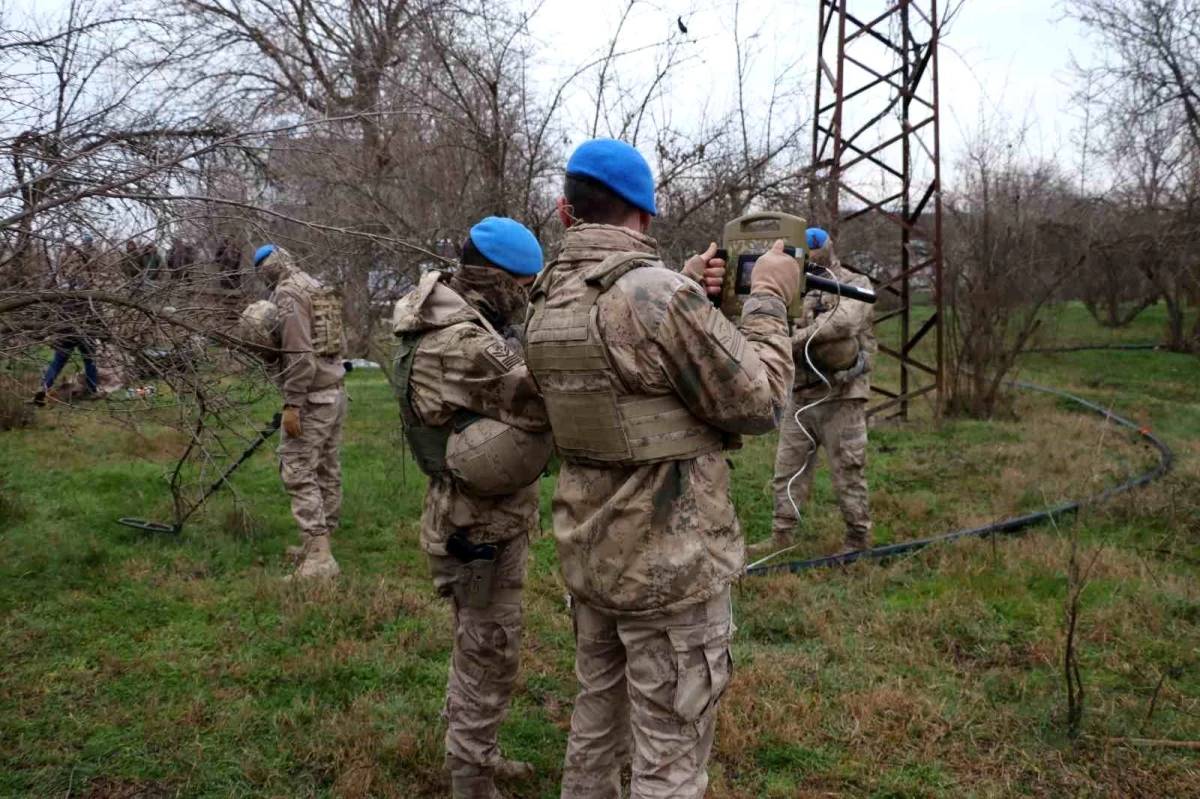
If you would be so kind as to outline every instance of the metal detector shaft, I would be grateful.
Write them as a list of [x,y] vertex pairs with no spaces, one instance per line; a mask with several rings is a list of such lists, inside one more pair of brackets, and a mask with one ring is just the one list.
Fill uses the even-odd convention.
[[832,294],[839,294],[844,297],[866,303],[875,304],[877,297],[873,290],[861,288],[834,280],[813,275],[809,273],[805,277],[806,288]]
[[136,518],[125,517],[118,519],[118,523],[124,526],[149,532],[179,533],[185,521],[216,491],[226,482],[228,478],[237,468],[254,454],[258,448],[278,430],[281,424],[282,414],[277,412],[268,427],[261,431],[254,441],[243,453],[207,490],[198,502],[194,505],[175,524],[169,525]]
[[281,414],[277,412],[268,427],[262,431],[250,446],[208,489],[197,504],[192,510],[200,505],[226,482],[227,478],[243,463],[253,455],[259,447],[273,435],[279,428],[281,424]]

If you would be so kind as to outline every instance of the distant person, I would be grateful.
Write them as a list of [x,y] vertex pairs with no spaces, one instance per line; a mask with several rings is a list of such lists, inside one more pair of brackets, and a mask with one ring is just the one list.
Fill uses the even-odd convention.
[[257,249],[254,258],[255,271],[273,290],[271,301],[277,308],[284,365],[279,380],[284,399],[283,428],[279,449],[281,480],[291,496],[292,511],[301,532],[301,546],[288,552],[300,561],[291,579],[325,578],[338,576],[340,569],[330,550],[330,538],[339,523],[342,498],[340,451],[343,426],[347,415],[347,398],[343,385],[344,334],[341,301],[316,279],[298,268],[286,249],[269,243]]
[[126,242],[124,255],[121,259],[122,272],[134,290],[139,289],[148,284],[155,284],[159,278],[162,267],[162,259],[156,246],[152,243],[139,246],[135,240],[131,239]]
[[[866,407],[870,394],[870,374],[878,350],[873,327],[875,306],[813,291],[804,297],[804,315],[791,335],[796,370],[792,399],[781,423],[773,482],[774,500],[771,538],[749,548],[748,557],[753,560],[793,547],[794,533],[799,521],[798,511],[809,498],[819,448],[824,446],[829,462],[831,479],[846,527],[843,552],[866,549],[872,544],[868,488],[865,475],[867,443]],[[829,271],[825,276],[861,288],[871,288],[870,279],[843,268],[833,249],[833,241],[823,229],[808,229],[809,261]],[[812,366],[829,380],[828,387]]]
[[447,724],[444,764],[456,799],[494,796],[494,780],[532,775],[532,766],[503,759],[496,737],[517,683],[523,618],[521,606],[531,531],[537,529],[539,501],[538,478],[553,448],[546,410],[523,358],[520,342],[502,332],[524,320],[527,289],[543,266],[541,247],[531,232],[513,219],[490,217],[470,228],[460,268],[451,278],[434,270],[423,275],[419,288],[396,303],[392,326],[399,343],[394,366],[394,383],[408,444],[421,470],[430,476],[421,521],[421,549],[428,555],[435,589],[453,603],[454,640],[444,713]]
[[194,248],[186,244],[180,238],[175,238],[168,253],[167,262],[170,281],[177,281],[187,280],[190,276],[191,267],[196,261]]
[[141,257],[140,250],[137,244],[132,238],[125,242],[124,253],[120,262],[121,266],[121,270],[126,280],[132,283],[139,281],[141,274]]
[[[88,300],[63,298],[57,305],[57,315],[53,320],[54,324],[63,326],[73,331],[56,337],[53,345],[54,355],[43,377],[42,386],[34,395],[34,404],[40,407],[45,405],[47,393],[52,389],[58,376],[70,359],[73,352],[78,350],[83,361],[85,373],[85,396],[91,397],[97,394],[99,377],[95,361],[95,344],[82,330],[83,324],[89,312]],[[80,246],[72,246],[59,263],[57,288],[63,291],[76,292],[88,287],[90,282],[90,272],[94,267],[97,255],[93,237],[89,234],[83,234]]]
[[141,276],[144,283],[155,284],[163,277],[163,258],[154,242],[149,242],[140,249]]
[[220,270],[222,288],[227,290],[235,291],[241,287],[241,251],[237,244],[229,237],[225,237],[219,245],[214,258]]

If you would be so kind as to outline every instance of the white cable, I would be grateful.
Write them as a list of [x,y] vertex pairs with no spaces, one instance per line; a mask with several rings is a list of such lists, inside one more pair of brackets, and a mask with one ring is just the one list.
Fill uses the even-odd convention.
[[[808,366],[827,388],[825,395],[815,401],[796,410],[794,414],[794,419],[798,427],[810,441],[811,448],[808,456],[802,466],[789,480],[786,487],[787,497],[799,522],[800,510],[792,494],[792,485],[806,470],[811,460],[816,457],[817,442],[800,421],[801,414],[829,400],[833,394],[833,386],[827,378],[815,365],[811,359],[810,350],[813,339],[834,316],[841,303],[840,282],[830,268],[821,266],[834,282],[836,287],[835,304],[805,343],[804,352],[805,360]],[[767,555],[746,567],[750,569],[798,547],[798,543]]]

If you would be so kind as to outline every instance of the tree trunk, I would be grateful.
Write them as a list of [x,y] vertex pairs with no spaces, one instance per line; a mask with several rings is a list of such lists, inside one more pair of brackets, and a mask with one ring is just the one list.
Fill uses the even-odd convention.
[[344,283],[344,301],[347,344],[347,355],[352,358],[366,357],[374,327],[373,309],[370,301],[369,276],[372,265],[372,246],[360,244],[347,254],[349,262]]
[[1184,312],[1181,303],[1168,294],[1165,298],[1168,314],[1167,337],[1167,349],[1176,352],[1187,352],[1189,348],[1185,328]]

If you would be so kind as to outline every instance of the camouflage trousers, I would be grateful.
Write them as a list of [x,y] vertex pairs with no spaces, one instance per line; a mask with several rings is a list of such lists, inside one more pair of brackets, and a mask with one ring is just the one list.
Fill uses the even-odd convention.
[[[498,728],[508,712],[511,697],[517,681],[523,624],[521,598],[529,550],[528,534],[498,544],[491,605],[485,609],[471,608],[457,597],[462,564],[453,557],[429,556],[434,585],[438,593],[451,599],[453,611],[454,642],[443,714],[446,724],[444,765],[457,787],[458,783],[490,785],[490,775],[502,759],[496,737]],[[462,795],[491,796],[490,790]]]
[[345,391],[338,387],[311,393],[301,409],[301,434],[293,438],[282,429],[279,450],[281,479],[291,498],[292,513],[301,531],[302,540],[332,533],[338,525],[342,500],[340,451],[343,426],[347,415],[348,401]]
[[[773,482],[774,501],[773,516],[773,532],[791,534],[799,520],[796,508],[802,507],[809,497],[816,467],[818,448],[823,446],[829,459],[831,480],[847,530],[846,547],[857,549],[869,547],[871,529],[868,488],[865,476],[867,437],[864,400],[830,400],[801,413],[799,419],[816,443],[811,442],[796,422],[796,410],[814,401],[793,396],[780,427]],[[803,473],[792,484],[790,501],[787,484],[806,463]]]
[[708,783],[707,766],[715,735],[718,703],[733,673],[731,639],[735,629],[732,619],[730,591],[728,587],[708,602],[667,617],[649,620],[612,618],[576,601],[575,605],[576,673],[579,689],[572,716],[562,784],[562,799],[617,799],[620,795],[620,768],[632,758],[632,799],[703,797]]

